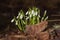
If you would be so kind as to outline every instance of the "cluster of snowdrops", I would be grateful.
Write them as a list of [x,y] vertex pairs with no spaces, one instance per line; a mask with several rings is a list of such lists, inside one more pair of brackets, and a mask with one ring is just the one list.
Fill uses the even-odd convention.
[[24,31],[26,27],[26,25],[33,25],[41,22],[42,21],[46,21],[48,18],[48,16],[46,16],[46,12],[48,11],[45,10],[42,18],[41,15],[39,14],[41,14],[39,9],[35,7],[31,7],[33,8],[29,8],[27,12],[25,14],[21,9],[19,12],[16,18],[14,15],[14,18],[10,21],[12,22],[16,23],[14,24],[18,26],[16,27],[18,27],[20,31]]

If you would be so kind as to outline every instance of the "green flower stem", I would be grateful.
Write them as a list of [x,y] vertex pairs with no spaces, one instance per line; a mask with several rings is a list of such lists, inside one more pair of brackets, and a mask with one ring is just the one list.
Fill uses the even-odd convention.
[[44,19],[46,15],[46,12],[48,11],[45,10],[44,14],[41,20],[42,21],[44,21]]
[[25,20],[26,25],[27,24],[27,20]]
[[33,16],[32,24],[35,24],[35,16]]
[[15,22],[18,21],[18,25],[17,25],[20,31],[21,29],[22,31],[21,27],[19,17],[17,21],[15,15],[14,18]]
[[32,18],[30,18],[29,23],[31,26],[32,22]]
[[46,9],[43,16],[44,17],[45,17],[47,12]]
[[37,23],[39,23],[39,17],[37,17]]
[[21,31],[22,30],[20,20],[18,18],[18,27]]
[[20,25],[20,22],[18,25],[19,30],[23,31],[22,30],[22,29]]
[[21,24],[22,26],[21,25],[22,29],[23,31],[25,27],[25,23],[24,25],[23,20],[21,20]]
[[24,31],[24,23],[22,19],[21,18],[19,23],[21,27],[20,26],[21,31]]
[[35,25],[37,22],[37,16],[35,16]]

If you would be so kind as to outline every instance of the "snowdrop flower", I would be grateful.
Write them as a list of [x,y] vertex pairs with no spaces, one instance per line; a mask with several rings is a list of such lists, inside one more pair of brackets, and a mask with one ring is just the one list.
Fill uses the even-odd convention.
[[26,13],[27,16],[28,12],[28,10]]
[[47,13],[46,9],[44,13]]
[[29,15],[31,15],[31,12],[29,12]]
[[43,16],[45,17],[47,12],[46,9]]
[[20,16],[20,19],[24,18],[23,17],[22,13]]
[[34,10],[32,10],[32,16],[34,14]]
[[35,12],[35,16],[36,15],[39,13]]
[[18,21],[16,21],[16,25],[18,25]]
[[35,14],[34,12],[33,16],[37,15]]
[[15,17],[18,18],[20,16]]
[[34,12],[33,16],[37,16],[37,12]]
[[28,20],[30,18],[28,17],[25,19]]
[[11,22],[14,22],[14,19],[12,19]]

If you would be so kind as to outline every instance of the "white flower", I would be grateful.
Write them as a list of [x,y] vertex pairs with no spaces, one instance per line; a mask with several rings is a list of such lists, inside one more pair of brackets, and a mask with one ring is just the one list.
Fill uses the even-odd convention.
[[28,17],[25,19],[28,20],[30,18]]
[[34,14],[34,10],[32,10],[32,16]]
[[37,16],[37,12],[34,12],[33,16]]
[[35,14],[34,12],[33,16],[37,15]]
[[18,18],[20,16],[15,17]]
[[45,9],[43,17],[44,16],[45,17],[47,12]]
[[20,16],[20,19],[24,18],[23,17],[22,13]]
[[11,22],[14,22],[14,19],[12,19]]
[[29,14],[30,15],[31,15],[30,11]]
[[44,13],[47,13],[46,9]]
[[37,12],[35,12],[35,15],[37,15]]
[[40,15],[37,16],[40,18]]
[[16,25],[18,25],[18,21],[16,21]]
[[26,13],[27,16],[28,12],[28,10]]
[[32,16],[33,15],[29,15],[30,19]]

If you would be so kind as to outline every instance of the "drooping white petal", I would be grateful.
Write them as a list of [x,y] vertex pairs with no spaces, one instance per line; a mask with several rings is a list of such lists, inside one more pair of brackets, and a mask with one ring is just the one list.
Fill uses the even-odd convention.
[[16,21],[16,25],[18,25],[18,21]]
[[34,12],[33,16],[37,15],[35,14]]
[[35,16],[36,15],[39,13],[35,12]]
[[14,19],[12,19],[11,22],[14,22]]
[[20,16],[20,19],[24,18],[23,17],[22,13]]
[[34,14],[34,10],[32,10],[32,16]]
[[29,15],[31,15],[31,12],[29,12]]
[[28,10],[26,13],[27,16],[28,12]]
[[20,16],[15,17],[18,18]]
[[45,9],[43,17],[44,16],[45,17],[47,12]]
[[44,13],[47,13],[47,11],[46,9]]
[[28,20],[30,18],[28,17],[25,19]]

